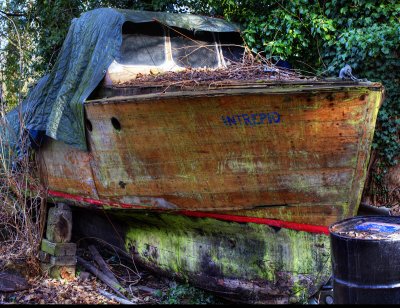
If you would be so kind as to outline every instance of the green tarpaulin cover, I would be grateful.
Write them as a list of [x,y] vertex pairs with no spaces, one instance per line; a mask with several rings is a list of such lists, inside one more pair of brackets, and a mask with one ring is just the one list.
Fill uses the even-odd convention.
[[239,32],[239,26],[220,19],[186,14],[124,10],[106,8],[102,8],[83,13],[80,18],[73,19],[68,33],[51,73],[43,77],[31,91],[23,103],[8,114],[7,119],[13,130],[4,132],[2,137],[7,139],[18,148],[18,142],[20,138],[20,114],[22,116],[26,130],[32,135],[38,132],[44,132],[48,136],[66,143],[82,150],[87,150],[84,126],[84,112],[83,103],[104,77],[109,66],[114,59],[118,58],[122,41],[122,25],[128,21],[135,23],[154,22],[159,22],[166,25],[190,30],[220,32]]

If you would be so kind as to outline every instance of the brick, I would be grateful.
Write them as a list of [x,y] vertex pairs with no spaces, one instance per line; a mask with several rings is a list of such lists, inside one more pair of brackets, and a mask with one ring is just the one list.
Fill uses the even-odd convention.
[[50,240],[43,239],[41,245],[41,250],[44,252],[49,254],[53,256],[75,256],[76,254],[76,244],[74,243],[57,243],[49,241]]

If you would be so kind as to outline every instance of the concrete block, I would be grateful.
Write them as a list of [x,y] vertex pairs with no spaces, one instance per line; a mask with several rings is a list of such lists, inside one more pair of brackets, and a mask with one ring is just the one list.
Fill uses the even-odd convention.
[[62,265],[53,265],[49,263],[44,263],[43,261],[40,265],[43,274],[48,276],[52,278],[59,279],[73,280],[75,278],[76,272],[76,266]]
[[57,203],[56,206],[57,209],[62,211],[67,210],[65,211],[70,211],[70,206],[67,204],[63,203],[59,202],[61,203]]
[[50,270],[50,277],[58,279],[74,280],[76,273],[76,267],[74,266],[52,266]]
[[75,256],[76,254],[76,250],[77,248],[75,243],[57,243],[49,241],[50,240],[43,239],[41,245],[41,250],[53,256]]
[[56,206],[49,209],[48,214],[46,234],[46,238],[50,241],[60,243],[68,242],[71,240],[72,232],[72,213],[70,209],[67,205],[63,204]]
[[59,204],[55,206],[50,208],[48,211],[48,216],[47,223],[51,224],[55,224],[58,222],[59,218],[58,216],[62,214],[64,217],[64,218],[70,220],[68,221],[72,221],[72,212],[69,206],[68,206],[64,204]]
[[76,256],[61,256],[55,257],[57,256],[51,256],[50,259],[50,263],[51,265],[68,266],[75,266],[77,262],[77,260]]

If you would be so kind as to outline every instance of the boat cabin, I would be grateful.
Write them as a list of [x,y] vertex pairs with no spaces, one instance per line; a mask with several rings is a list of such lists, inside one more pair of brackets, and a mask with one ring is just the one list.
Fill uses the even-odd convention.
[[153,22],[139,23],[127,22],[123,24],[122,33],[122,43],[119,57],[113,61],[107,71],[105,79],[105,85],[110,86],[116,84],[121,84],[130,80],[135,79],[138,74],[152,74],[154,75],[170,71],[181,71],[187,69],[213,69],[224,68],[234,63],[240,62],[243,58],[244,52],[243,40],[238,32],[222,32],[198,31],[168,26],[158,22]]

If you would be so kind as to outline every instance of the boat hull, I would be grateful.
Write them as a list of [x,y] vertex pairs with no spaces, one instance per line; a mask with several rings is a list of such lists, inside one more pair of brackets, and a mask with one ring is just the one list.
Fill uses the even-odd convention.
[[196,218],[164,213],[152,214],[140,212],[113,211],[106,214],[95,211],[80,210],[75,210],[74,219],[74,226],[83,237],[95,237],[120,246],[133,257],[136,264],[175,280],[188,283],[233,301],[255,304],[272,304],[307,303],[307,299],[316,293],[322,285],[328,282],[331,274],[331,268],[329,239],[328,235],[273,227],[261,224],[228,222],[209,218]]
[[267,218],[327,226],[335,221],[356,215],[364,184],[377,113],[382,99],[382,89],[380,85],[331,86],[323,84],[238,89],[141,95],[98,100],[85,103],[89,152],[82,152],[52,139],[42,149],[45,166],[45,177],[51,190],[91,199],[110,206],[136,209],[204,211]]

